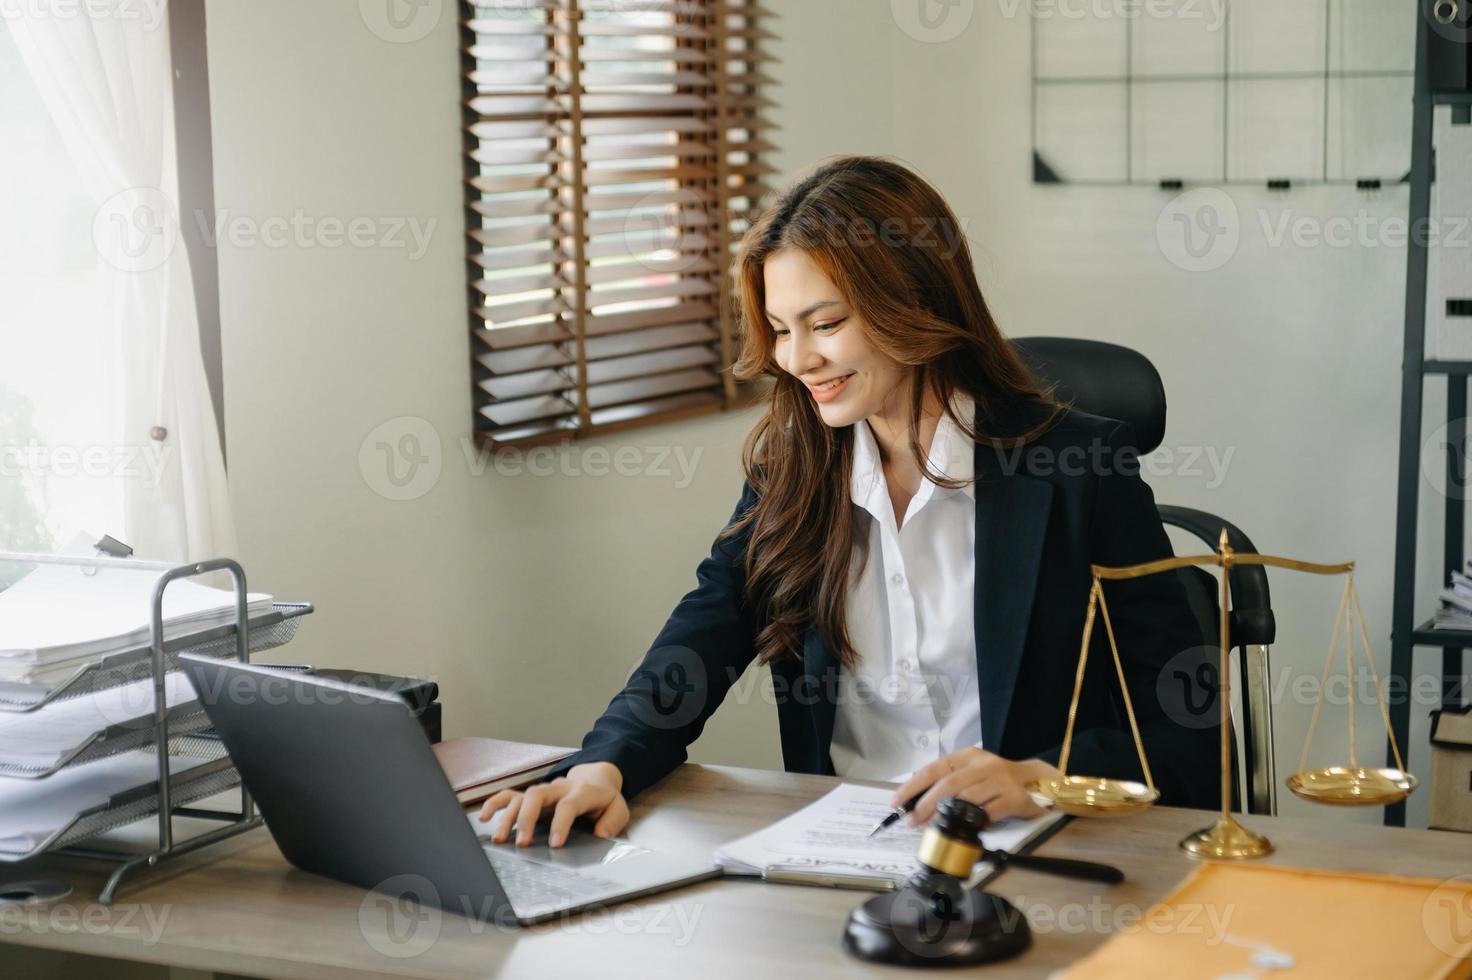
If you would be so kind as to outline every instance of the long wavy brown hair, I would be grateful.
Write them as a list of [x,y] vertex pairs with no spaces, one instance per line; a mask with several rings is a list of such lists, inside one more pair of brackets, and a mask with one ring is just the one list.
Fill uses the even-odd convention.
[[860,315],[870,345],[905,367],[910,407],[909,437],[919,470],[940,486],[958,486],[930,468],[918,434],[928,391],[936,395],[948,416],[953,393],[963,392],[975,401],[976,419],[952,418],[969,439],[997,447],[1028,442],[1051,424],[1058,411],[1049,391],[1039,385],[1000,331],[979,289],[963,227],[940,194],[920,176],[886,157],[846,156],[822,161],[777,198],[744,233],[735,273],[740,294],[741,348],[733,373],[740,379],[772,378],[766,411],[745,440],[742,463],[757,502],[722,533],[726,538],[750,530],[745,556],[746,601],[760,627],[756,641],[759,663],[801,654],[802,631],[815,625],[841,663],[852,668],[859,659],[846,630],[845,605],[851,565],[862,559],[867,536],[856,538],[856,518],[848,487],[853,451],[853,428],[826,426],[805,386],[774,360],[774,331],[765,314],[763,263],[781,248],[802,248]]

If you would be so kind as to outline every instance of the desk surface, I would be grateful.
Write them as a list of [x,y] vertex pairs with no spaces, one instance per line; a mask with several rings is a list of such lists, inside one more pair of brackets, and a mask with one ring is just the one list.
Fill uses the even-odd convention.
[[[862,965],[839,950],[839,935],[848,912],[867,896],[861,892],[721,879],[519,931],[502,931],[449,913],[400,918],[391,932],[389,909],[369,893],[292,869],[263,828],[185,857],[125,884],[111,910],[96,905],[98,865],[59,862],[30,870],[65,874],[78,886],[70,898],[34,915],[0,917],[0,941],[233,974],[292,977],[380,974],[443,977],[496,974],[511,977],[630,976],[755,977],[792,975],[796,966],[804,977],[915,976],[912,972]],[[1177,845],[1180,837],[1211,822],[1210,813],[1161,807],[1118,820],[1074,820],[1041,846],[1038,852],[1107,861],[1123,868],[1129,880],[1113,888],[1012,869],[989,886],[1025,911],[1035,934],[1033,947],[1019,959],[987,969],[990,976],[1044,976],[1098,947],[1118,923],[1131,924],[1196,865]],[[832,788],[837,779],[747,769],[686,765],[635,802],[629,838],[646,846],[709,849],[794,811]],[[1243,821],[1271,838],[1278,850],[1265,862],[1326,869],[1361,869],[1444,878],[1472,869],[1472,843],[1463,835],[1324,820],[1254,817]]]

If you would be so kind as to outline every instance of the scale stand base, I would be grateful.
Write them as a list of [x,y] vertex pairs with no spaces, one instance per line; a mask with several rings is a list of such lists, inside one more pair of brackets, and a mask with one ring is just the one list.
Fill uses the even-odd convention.
[[1179,847],[1196,857],[1219,859],[1238,859],[1262,857],[1274,853],[1274,847],[1268,839],[1241,826],[1229,813],[1221,817],[1214,825],[1192,834],[1181,840]]

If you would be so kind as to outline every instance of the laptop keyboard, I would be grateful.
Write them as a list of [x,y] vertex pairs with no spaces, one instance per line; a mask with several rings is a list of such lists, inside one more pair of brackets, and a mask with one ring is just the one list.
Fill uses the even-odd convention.
[[620,887],[617,883],[585,873],[574,872],[554,865],[543,864],[500,853],[492,848],[484,848],[485,852],[495,873],[513,906],[519,910],[568,904],[605,896]]

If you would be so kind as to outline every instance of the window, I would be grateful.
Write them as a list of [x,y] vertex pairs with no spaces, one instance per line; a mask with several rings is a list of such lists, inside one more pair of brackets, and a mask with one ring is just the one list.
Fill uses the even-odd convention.
[[81,530],[122,533],[122,493],[119,470],[148,462],[118,448],[108,424],[109,388],[117,380],[109,370],[109,338],[96,314],[103,299],[95,274],[97,255],[92,236],[97,207],[84,190],[70,155],[25,67],[6,23],[0,23],[0,147],[0,270],[0,550],[50,551]]
[[[191,393],[206,388],[193,331],[195,296],[184,284],[191,273],[174,239],[183,238],[199,269],[213,272],[214,253],[204,247],[195,218],[208,212],[210,169],[203,0],[173,0],[164,11],[117,4],[62,9],[56,5],[16,6],[0,18],[0,284],[0,550],[45,551],[67,546],[79,534],[111,534],[152,558],[205,555],[230,543],[228,505],[218,464],[216,414]],[[218,314],[212,275],[197,307],[200,320],[214,325],[209,367],[219,380]],[[168,178],[176,159],[181,198]],[[162,114],[171,103],[177,112],[168,126]]]
[[735,352],[735,304],[728,272],[732,254],[775,170],[761,156],[774,148],[764,137],[760,42],[769,36],[758,23],[765,12],[747,0],[520,0],[516,3],[471,3],[463,29],[468,257],[477,441],[486,450],[548,442],[734,408],[750,395],[729,373]]

